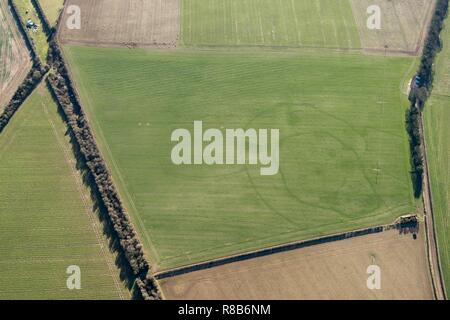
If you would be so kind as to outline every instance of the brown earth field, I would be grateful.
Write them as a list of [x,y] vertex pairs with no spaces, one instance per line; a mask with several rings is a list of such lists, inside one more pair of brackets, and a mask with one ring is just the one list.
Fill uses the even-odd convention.
[[[433,299],[432,289],[427,261],[423,225],[415,240],[412,234],[400,234],[398,229],[309,247],[228,264],[159,280],[166,299],[245,299],[249,300],[268,299]],[[368,273],[367,268],[371,265],[378,265],[381,271],[381,289],[370,290],[367,286]]]
[[[67,0],[60,25],[59,37],[61,43],[115,47],[176,47],[180,32],[180,0]],[[81,13],[81,29],[69,29],[66,22],[71,16],[67,9],[72,5],[79,6]]]
[[28,51],[22,38],[17,28],[6,1],[1,1],[0,4],[0,112],[9,101],[14,94],[18,87],[24,79],[31,67],[31,60]]
[[[386,45],[388,54],[397,54],[420,55],[435,5],[435,0],[351,0],[355,20],[360,33],[361,43],[363,48],[366,53],[384,53]],[[381,11],[381,30],[370,30],[367,26],[367,20],[370,15],[367,11],[370,5],[376,5],[380,7]]]

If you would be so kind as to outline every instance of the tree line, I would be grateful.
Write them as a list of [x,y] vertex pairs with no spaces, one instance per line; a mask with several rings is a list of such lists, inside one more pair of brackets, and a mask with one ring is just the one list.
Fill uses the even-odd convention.
[[25,29],[24,24],[19,14],[16,6],[12,0],[8,0],[8,4],[15,22],[20,32],[24,39],[26,46],[29,51],[33,63],[31,69],[5,108],[0,116],[0,133],[2,132],[13,116],[22,104],[29,96],[41,81],[43,77],[49,70],[48,66],[43,66],[38,56],[34,43]]
[[45,32],[48,38],[49,39],[55,30],[52,28],[47,17],[38,0],[31,0],[31,2],[35,9],[41,21],[43,31]]
[[13,116],[22,104],[28,97],[33,91],[41,81],[43,77],[48,71],[48,66],[43,67],[39,64],[34,64],[32,69],[30,70],[25,79],[16,91],[14,95],[10,101],[6,106],[3,112],[0,116],[0,133],[2,132]]
[[[448,0],[437,0],[435,12],[432,19],[427,37],[425,41],[424,48],[422,54],[420,66],[417,74],[420,76],[423,85],[429,92],[432,87],[434,73],[433,69],[433,65],[437,54],[442,48],[442,41],[440,37],[440,34],[444,26],[444,23],[448,13]],[[420,101],[423,103],[426,101]]]
[[38,56],[36,48],[33,41],[29,35],[25,28],[25,24],[18,12],[19,12],[13,0],[8,0],[8,5],[10,8],[12,15],[19,30],[24,39],[26,46],[29,51],[32,60],[35,65],[39,64],[40,66],[41,62]]
[[409,96],[410,105],[406,113],[406,127],[409,137],[411,157],[411,177],[413,184],[415,197],[418,198],[422,195],[424,167],[423,133],[421,129],[422,113],[423,109],[432,89],[434,74],[433,65],[437,54],[442,48],[442,42],[440,34],[444,26],[444,23],[448,13],[448,0],[438,0],[436,4],[436,8],[432,19],[422,54],[420,65],[416,75],[417,83],[412,83],[411,92]]
[[136,284],[142,294],[143,299],[160,299],[160,293],[156,282],[151,273],[150,266],[144,256],[143,247],[136,233],[114,185],[110,174],[98,148],[85,114],[79,102],[77,94],[74,89],[59,47],[53,38],[50,43],[47,63],[53,68],[47,79],[47,83],[63,112],[70,129],[75,139],[79,151],[93,181],[93,187],[100,199],[114,228],[115,234],[119,241],[124,254],[136,277]]

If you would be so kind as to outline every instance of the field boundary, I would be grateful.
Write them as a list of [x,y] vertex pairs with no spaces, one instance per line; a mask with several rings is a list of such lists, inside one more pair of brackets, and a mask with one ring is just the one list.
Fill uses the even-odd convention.
[[396,229],[406,233],[411,230],[415,230],[418,226],[418,222],[410,223],[405,223],[397,220],[397,221],[391,224],[377,226],[340,233],[311,239],[298,241],[276,246],[269,247],[258,250],[252,251],[199,263],[156,273],[154,277],[158,280],[169,278],[184,274],[202,270],[209,269],[224,265],[270,255],[299,249],[307,247],[359,237],[372,234],[380,233],[389,230]]
[[426,42],[429,30],[430,29],[434,14],[436,10],[438,1],[434,1],[432,5],[430,6],[429,11],[426,16],[425,19],[426,23],[425,23],[420,35],[418,45],[417,43],[416,53],[417,57],[422,52]]
[[448,15],[448,0],[437,0],[426,39],[424,45],[419,68],[415,76],[412,81],[419,80],[419,84],[415,85],[414,90],[410,92],[410,106],[407,115],[411,148],[411,158],[413,166],[412,174],[415,175],[416,182],[415,190],[422,198],[426,232],[428,264],[432,282],[435,299],[440,300],[446,300],[445,282],[443,276],[436,233],[436,228],[434,216],[433,203],[427,151],[427,147],[423,119],[423,110],[429,97],[433,85],[436,57],[438,53],[442,48],[442,40],[440,35]]
[[429,266],[431,275],[434,294],[437,300],[447,300],[445,283],[443,276],[438,243],[436,237],[436,227],[434,215],[433,201],[431,183],[429,172],[427,146],[423,121],[423,115],[421,112],[420,119],[420,129],[422,133],[421,137],[423,145],[424,169],[424,177],[423,200],[425,215],[425,223],[427,243],[427,253],[429,261]]

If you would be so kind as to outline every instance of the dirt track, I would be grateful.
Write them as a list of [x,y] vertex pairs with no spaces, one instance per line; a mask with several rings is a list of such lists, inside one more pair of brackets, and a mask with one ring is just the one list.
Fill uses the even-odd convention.
[[[161,284],[165,297],[169,299],[365,299],[432,299],[433,295],[427,263],[424,234],[424,230],[421,230],[416,240],[412,239],[412,234],[400,235],[397,229],[381,233],[334,242],[225,265],[161,280]],[[381,268],[381,290],[371,290],[367,288],[367,267],[374,264]]]
[[[180,28],[180,0],[67,0],[65,10],[60,25],[59,37],[62,44],[78,44],[98,46],[119,47],[175,47],[179,38]],[[70,16],[67,12],[67,8],[72,5],[79,6],[81,11],[81,29],[68,29],[66,22]]]

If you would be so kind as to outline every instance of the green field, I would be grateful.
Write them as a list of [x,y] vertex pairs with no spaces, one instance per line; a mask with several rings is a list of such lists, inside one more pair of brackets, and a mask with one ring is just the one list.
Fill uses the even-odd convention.
[[450,81],[450,30],[447,26],[442,33],[444,47],[443,51],[439,54],[435,69],[436,71],[434,86],[430,100],[427,104],[425,112],[425,124],[426,138],[428,150],[429,166],[432,190],[433,204],[437,234],[438,245],[440,253],[441,265],[446,285],[447,295],[450,296],[450,129],[449,125],[450,119],[450,91],[449,87]]
[[352,12],[349,0],[319,0],[315,1],[291,0],[182,0],[182,42],[186,45],[234,46],[238,45],[257,46],[319,47],[334,48],[361,48],[358,30]]
[[[403,78],[415,61],[409,58],[388,58],[355,54],[329,54],[296,50],[289,52],[261,51],[257,53],[225,51],[199,51],[181,50],[164,52],[120,49],[74,47],[65,50],[85,108],[95,129],[97,138],[127,207],[151,257],[163,269],[271,245],[384,223],[390,223],[398,216],[415,210],[409,173],[408,143],[404,126],[404,112],[407,101],[399,90]],[[280,128],[280,173],[274,176],[260,176],[258,166],[177,166],[171,163],[171,132],[179,127],[192,130],[193,120],[203,120],[205,128]]]
[[38,55],[42,63],[45,63],[47,56],[48,49],[48,45],[47,38],[43,30],[41,22],[30,0],[14,0],[14,2],[19,11],[19,13],[24,23],[26,23],[29,18],[35,23],[39,25],[39,29],[35,32],[30,29],[26,29],[31,37],[31,38],[35,45],[37,51],[37,55]]
[[53,25],[56,24],[57,20],[62,9],[64,4],[64,0],[39,0],[39,2],[41,6],[44,11],[46,16],[49,21],[49,23]]
[[[66,126],[57,112],[57,108],[45,87],[40,87],[24,104],[0,136],[0,278],[0,299],[110,299],[129,298],[129,294],[118,278],[119,272],[115,267],[113,255],[109,251],[107,241],[103,237],[92,202],[79,177],[66,132]],[[69,290],[66,286],[67,275],[66,270],[71,264],[81,267],[81,290]]]

